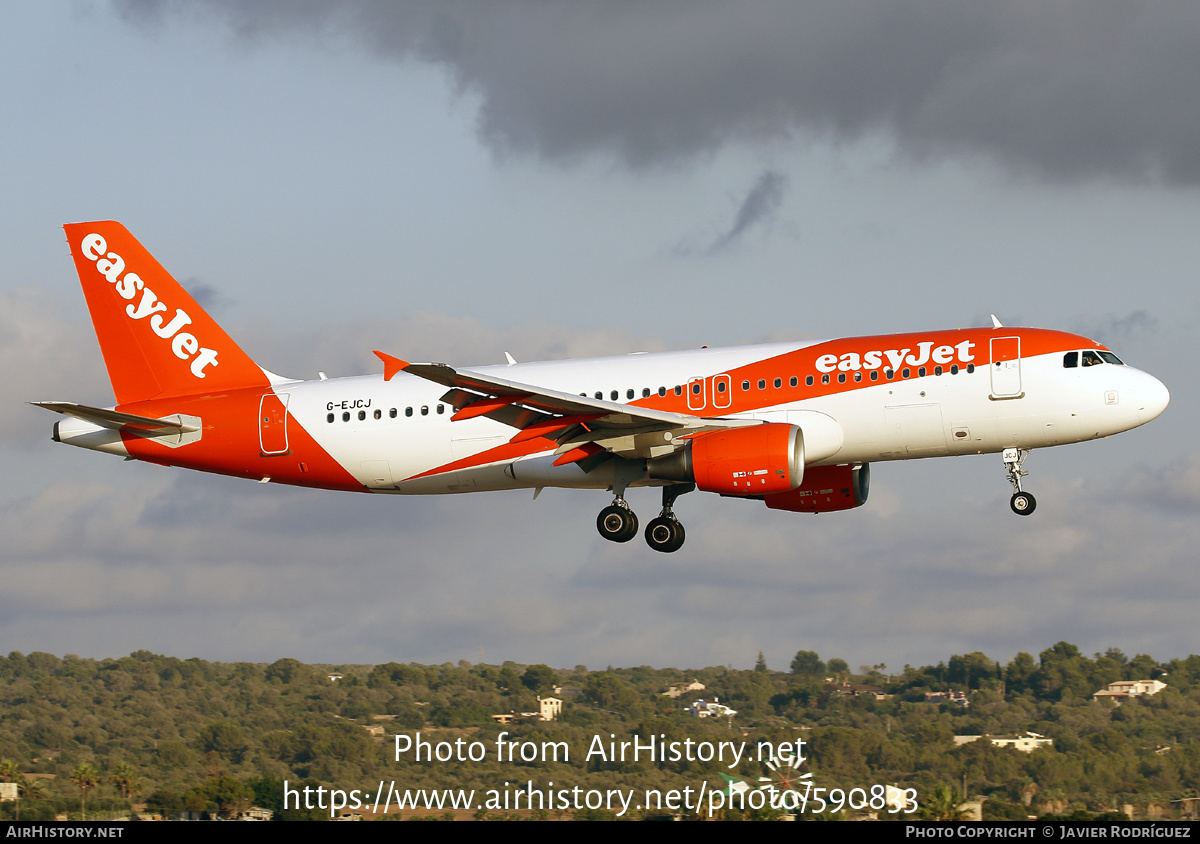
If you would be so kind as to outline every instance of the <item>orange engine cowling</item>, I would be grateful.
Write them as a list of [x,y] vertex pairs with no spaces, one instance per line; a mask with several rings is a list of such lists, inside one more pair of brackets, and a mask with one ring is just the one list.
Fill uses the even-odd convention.
[[693,438],[690,450],[691,469],[696,485],[701,490],[736,496],[759,496],[790,492],[799,486],[804,477],[804,449],[802,432],[797,426],[777,423],[764,424],[707,433]]
[[852,509],[865,503],[868,497],[870,477],[869,464],[861,464],[809,467],[805,472],[802,484],[793,490],[764,496],[764,501],[769,508],[800,512],[818,513]]

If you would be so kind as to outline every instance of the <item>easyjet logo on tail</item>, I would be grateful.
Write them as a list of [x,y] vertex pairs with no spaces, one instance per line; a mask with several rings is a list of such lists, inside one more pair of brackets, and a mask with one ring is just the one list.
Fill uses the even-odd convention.
[[117,253],[107,251],[107,242],[100,234],[92,233],[82,238],[81,249],[84,256],[95,263],[97,271],[112,285],[119,296],[134,303],[125,307],[127,317],[136,321],[147,320],[153,333],[170,344],[171,351],[179,360],[191,361],[190,372],[197,378],[206,378],[205,367],[218,365],[216,350],[201,346],[195,335],[181,329],[192,323],[192,319],[184,310],[176,308],[169,320],[164,317],[171,309],[167,304],[159,300],[157,296],[135,272],[125,272],[126,266],[124,259]]

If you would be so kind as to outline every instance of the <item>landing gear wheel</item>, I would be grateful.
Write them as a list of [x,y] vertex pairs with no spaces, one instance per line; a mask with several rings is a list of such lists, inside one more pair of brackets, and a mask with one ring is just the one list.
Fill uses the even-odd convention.
[[647,544],[654,550],[666,553],[674,552],[683,545],[685,538],[685,531],[682,525],[673,516],[669,517],[660,516],[652,520],[648,525],[644,534]]
[[603,538],[616,542],[626,542],[630,540],[637,534],[639,525],[636,515],[626,507],[613,504],[603,509],[597,517],[597,529]]
[[1010,506],[1014,513],[1021,515],[1029,515],[1036,509],[1036,501],[1033,495],[1026,492],[1017,492],[1010,498]]

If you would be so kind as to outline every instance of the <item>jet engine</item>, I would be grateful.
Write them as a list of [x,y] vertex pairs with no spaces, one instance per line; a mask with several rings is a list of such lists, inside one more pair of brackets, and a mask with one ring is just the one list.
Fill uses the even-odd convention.
[[870,478],[869,463],[808,467],[805,471],[802,484],[793,490],[764,496],[763,500],[769,508],[807,513],[830,512],[856,508],[865,503],[868,497]]
[[760,497],[789,492],[796,489],[804,478],[804,441],[801,429],[793,424],[768,423],[705,433],[693,437],[688,445],[673,454],[648,461],[648,470],[651,478],[686,483],[694,482],[700,490],[738,497]]

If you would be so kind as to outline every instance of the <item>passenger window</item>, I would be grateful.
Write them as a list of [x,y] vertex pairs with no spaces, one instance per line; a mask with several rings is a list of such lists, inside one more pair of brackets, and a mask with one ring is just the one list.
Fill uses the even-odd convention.
[[333,413],[329,413],[327,417],[327,422],[329,423],[333,423],[335,419],[335,415]]
[[698,396],[701,392],[701,384],[698,382],[691,384],[691,390],[692,394]]
[[427,416],[429,412],[429,407],[427,406],[422,406],[420,411],[422,416]]
[[773,384],[775,389],[782,388],[782,378],[775,378]]
[[374,419],[378,420],[382,418],[382,412],[380,409],[376,409],[373,414]]
[[627,390],[627,400],[632,400],[635,396],[635,390],[631,388]]
[[1076,350],[1065,354],[1063,361],[1064,368],[1078,368],[1078,356],[1079,354]]
[[902,378],[908,379],[911,374],[911,370],[908,368],[904,368],[901,373]]
[[612,401],[616,402],[619,397],[619,393],[617,390],[613,390],[610,394]]
[[358,417],[359,421],[364,421],[366,417],[366,412],[362,410],[361,409],[358,413]]
[[603,394],[600,390],[595,393],[595,398],[598,400],[603,400]]
[[766,387],[766,383],[765,379],[760,379],[757,385],[759,390],[764,390]]
[[723,380],[717,383],[717,389],[718,393],[722,393],[726,392],[726,384]]
[[813,386],[814,382],[814,379],[812,375],[808,375],[805,380],[806,386]]
[[796,376],[792,376],[789,382],[790,386],[794,388],[798,386],[798,379]]
[[920,367],[918,371],[918,376],[923,377],[926,375],[927,371],[925,367]]
[[673,389],[674,394],[677,396],[681,396],[683,393],[683,389],[682,385],[676,385]]
[[741,389],[744,391],[748,391],[750,388],[750,382],[747,380],[743,380]]
[[935,375],[939,376],[943,374],[943,370],[942,366],[939,365],[935,367],[934,372]]
[[406,417],[412,417],[413,415],[413,409],[410,405],[410,407],[406,407],[405,412]]
[[856,371],[854,374],[854,382],[861,382],[862,378],[862,374],[861,371]]
[[879,374],[877,370],[872,370],[870,374],[870,381],[877,381]]
[[392,418],[396,418],[398,414],[398,412],[396,408],[391,408],[389,412],[389,417]]
[[895,374],[893,370],[889,369],[885,371],[885,376],[887,380],[893,380]]
[[830,383],[830,378],[828,374],[823,374],[821,380],[822,385],[826,385]]
[[957,375],[959,371],[959,368],[957,364],[953,364],[950,369],[950,375]]
[[343,423],[344,422],[348,422],[350,419],[350,413],[347,411],[342,414]]
[[661,397],[665,397],[667,391],[665,387],[661,386],[658,389],[658,395]]
[[444,405],[440,404],[438,405],[437,406],[436,411],[439,415],[444,413]]
[[967,369],[968,374],[973,373],[975,370],[975,364],[972,363],[968,364]]
[[646,387],[647,388],[643,388],[642,395],[643,398],[647,398],[651,396],[651,392],[650,388]]

